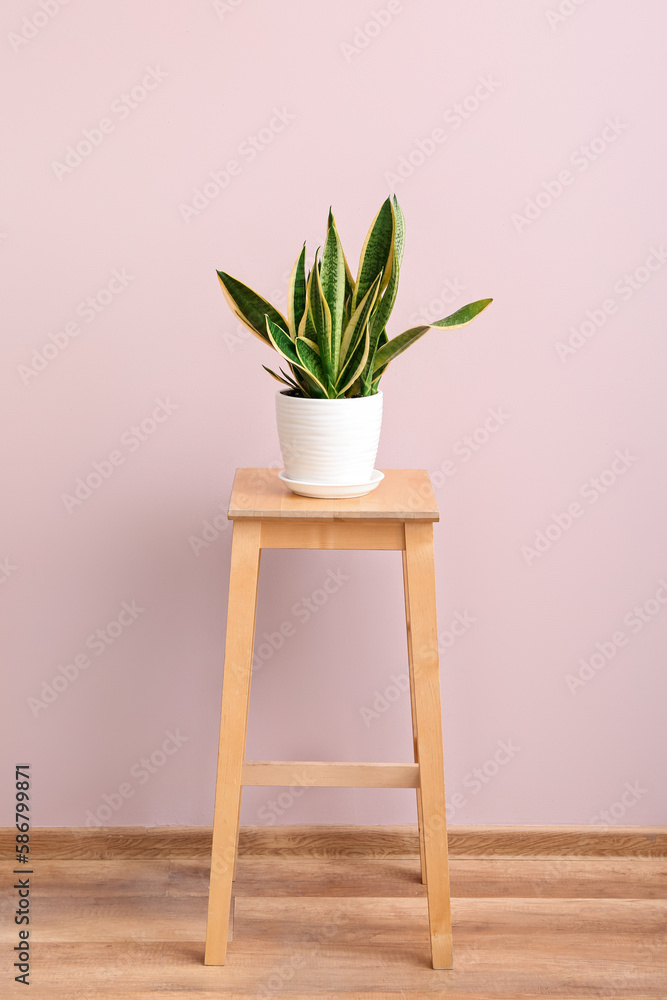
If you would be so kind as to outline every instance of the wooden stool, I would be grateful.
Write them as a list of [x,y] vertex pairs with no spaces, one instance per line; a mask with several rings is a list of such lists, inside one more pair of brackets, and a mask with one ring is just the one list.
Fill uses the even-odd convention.
[[[421,470],[387,470],[379,488],[364,497],[343,500],[313,499],[294,495],[280,482],[274,469],[237,469],[227,517],[234,520],[212,851],[205,964],[221,965],[225,963],[229,916],[237,848],[242,785],[290,785],[296,768],[303,783],[318,786],[371,787],[412,787],[416,788],[422,880],[427,887],[432,964],[435,969],[452,968],[452,951],[433,543],[433,522],[440,518],[428,474]],[[260,557],[262,548],[402,550],[415,764],[244,761]]]

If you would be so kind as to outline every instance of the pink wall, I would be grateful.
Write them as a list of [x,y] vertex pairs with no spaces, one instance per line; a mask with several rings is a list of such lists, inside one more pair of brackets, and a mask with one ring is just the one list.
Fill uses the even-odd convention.
[[[418,310],[441,315],[470,300],[492,294],[495,304],[473,327],[454,335],[431,333],[394,365],[385,380],[385,419],[378,466],[428,468],[443,515],[436,532],[448,802],[453,823],[663,823],[666,602],[664,316],[665,264],[664,7],[656,1],[635,6],[616,0],[306,2],[247,0],[220,2],[5,0],[2,11],[5,174],[0,211],[6,444],[1,593],[6,635],[2,780],[9,803],[13,763],[29,759],[34,773],[33,822],[38,825],[209,824],[212,816],[230,538],[222,517],[236,466],[279,464],[268,351],[240,331],[217,286],[216,266],[276,297],[305,236],[315,250],[331,203],[352,259],[380,202],[394,188],[407,216],[407,248],[393,331],[404,329]],[[295,633],[261,663],[252,688],[249,758],[409,760],[410,744],[398,554],[269,552],[263,560],[258,638],[292,622]],[[244,823],[414,822],[411,792],[298,789],[249,789],[244,798]],[[302,603],[330,577],[340,584],[324,606],[309,616]],[[77,505],[63,498],[97,468],[101,485]],[[207,545],[194,552],[193,541],[214,520]],[[87,136],[81,161],[66,152]]]

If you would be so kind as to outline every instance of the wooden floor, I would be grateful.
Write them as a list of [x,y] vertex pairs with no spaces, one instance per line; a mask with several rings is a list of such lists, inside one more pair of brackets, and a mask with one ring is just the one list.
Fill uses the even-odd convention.
[[0,997],[27,995],[32,1000],[85,1000],[99,997],[132,1000],[284,997],[288,1000],[341,997],[350,1000],[397,996],[411,1000],[436,994],[478,1000],[482,998],[667,998],[667,860],[661,857],[595,856],[453,856],[451,861],[455,969],[447,972],[430,969],[426,901],[414,849],[381,850],[382,856],[332,857],[312,844],[301,852],[247,853],[238,860],[232,932],[226,967],[204,967],[203,959],[209,866],[204,858],[124,856],[113,860],[34,857],[31,933],[32,966],[30,991],[13,982],[8,951],[16,942],[12,862],[2,862],[2,933],[4,960],[0,975]]

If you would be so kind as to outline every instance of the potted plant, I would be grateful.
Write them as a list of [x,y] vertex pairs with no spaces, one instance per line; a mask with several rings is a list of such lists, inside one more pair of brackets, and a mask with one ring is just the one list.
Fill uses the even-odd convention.
[[337,497],[365,495],[377,486],[383,475],[374,469],[380,431],[383,395],[378,384],[391,361],[432,328],[456,328],[468,324],[493,300],[484,298],[464,306],[449,316],[431,323],[414,327],[389,339],[385,328],[395,302],[404,242],[404,217],[394,195],[383,203],[369,230],[361,254],[356,280],[352,277],[330,209],[322,255],[317,250],[312,267],[307,271],[305,243],[292,271],[289,284],[287,318],[256,292],[225,272],[217,272],[223,290],[236,317],[286,362],[280,373],[263,366],[284,388],[276,393],[277,425],[285,470],[278,475],[293,492],[310,496]]

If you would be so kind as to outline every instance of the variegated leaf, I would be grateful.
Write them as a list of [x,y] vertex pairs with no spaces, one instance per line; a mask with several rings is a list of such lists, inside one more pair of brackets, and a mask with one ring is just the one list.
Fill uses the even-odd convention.
[[332,363],[332,338],[331,313],[323,292],[317,252],[313,266],[309,288],[308,308],[316,334],[315,339],[319,347],[321,362],[325,376],[325,383],[327,387],[333,382]]
[[[343,259],[345,271],[345,282],[344,305],[344,311],[347,318],[349,316],[350,308],[354,291],[355,284],[354,279],[345,254],[343,250]],[[333,217],[330,210],[327,228],[327,233],[330,226],[333,221]]]
[[289,332],[292,339],[296,338],[299,326],[306,308],[306,287],[305,266],[306,244],[304,243],[302,250],[295,264],[291,273],[288,292],[288,310]]
[[295,347],[295,343],[288,335],[267,316],[266,321],[268,339],[273,347],[292,364],[299,364],[299,359]]
[[340,353],[341,365],[345,365],[349,354],[355,350],[359,339],[367,322],[371,311],[376,300],[380,279],[379,274],[359,304],[344,331]]
[[311,311],[309,307],[313,277],[314,272],[311,270],[308,274],[306,285],[306,306],[300,323],[297,332],[297,337],[305,337],[312,340],[316,339],[317,334],[312,320]]
[[324,298],[329,307],[331,319],[331,372],[334,380],[338,372],[344,309],[346,279],[344,254],[333,216],[330,209],[328,222],[327,235],[322,255],[321,281]]
[[457,328],[468,324],[494,300],[490,298],[475,301],[464,306],[449,316],[430,324],[430,326],[441,328]]
[[255,334],[267,343],[268,338],[265,319],[267,315],[277,326],[286,331],[288,327],[287,320],[268,301],[241,282],[224,272],[218,271],[217,274],[224,293],[235,315]]
[[295,384],[287,379],[282,377],[266,366],[262,365],[263,369],[269,373],[274,379],[292,389],[295,389]]
[[370,384],[373,377],[374,359],[378,348],[382,346],[383,335],[386,342],[386,324],[389,319],[395,303],[399,283],[400,265],[403,256],[404,240],[404,223],[403,214],[395,197],[393,201],[395,217],[394,243],[391,258],[391,265],[389,281],[373,312],[370,324],[370,347],[367,362],[361,377],[365,395],[370,391]]
[[395,227],[395,213],[391,198],[387,198],[382,205],[369,230],[361,252],[358,275],[353,297],[352,310],[354,310],[378,275],[384,275],[383,285],[389,281],[389,274],[387,269],[393,248]]
[[360,375],[366,365],[370,344],[370,336],[368,324],[364,324],[363,329],[363,335],[359,340],[356,347],[351,353],[348,360],[341,373],[336,389],[338,395],[342,397]]
[[427,325],[422,325],[406,331],[388,341],[388,343],[378,350],[375,356],[373,370],[373,377],[377,374],[383,366],[405,350],[413,343],[426,333],[431,328]]
[[484,309],[491,303],[493,299],[483,299],[466,305],[449,316],[428,325],[424,325],[409,329],[391,340],[376,352],[373,370],[374,377],[378,374],[381,368],[405,350],[431,328],[443,328],[454,329],[467,325]]
[[327,378],[322,365],[320,354],[303,338],[298,338],[296,342],[296,348],[301,366],[307,371],[310,376],[320,387],[327,395]]

